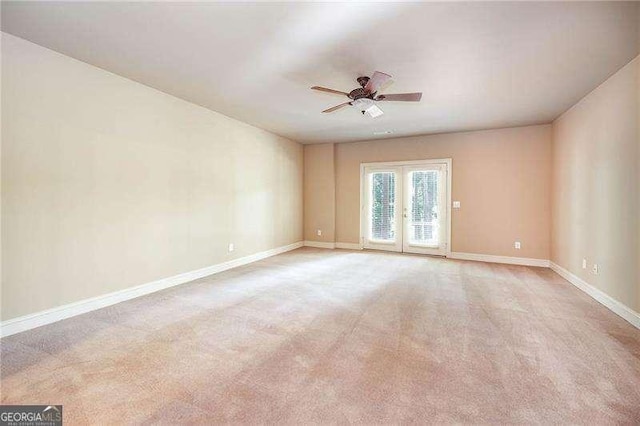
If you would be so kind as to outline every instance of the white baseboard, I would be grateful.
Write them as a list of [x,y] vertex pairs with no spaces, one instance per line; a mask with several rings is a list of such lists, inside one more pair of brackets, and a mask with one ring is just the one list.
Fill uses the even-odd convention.
[[507,264],[542,267],[550,267],[550,261],[546,259],[524,258],[518,257],[502,256],[457,252],[451,252],[447,257],[452,259],[476,261]]
[[337,249],[341,249],[360,250],[362,250],[362,246],[360,244],[356,243],[348,243],[338,242],[335,244]]
[[640,314],[598,289],[562,267],[550,261],[550,268],[563,278],[618,315],[640,330]]
[[4,321],[0,325],[0,337],[4,337],[95,310],[138,297],[152,293],[237,267],[302,247],[303,241],[279,247],[222,263],[203,268],[118,291],[68,304],[43,311]]
[[331,242],[308,241],[304,241],[304,246],[310,247],[321,248],[330,249],[334,249],[335,247],[335,243]]
[[342,249],[359,250],[363,249],[361,245],[356,243],[344,243],[338,242],[334,243],[330,242],[306,241],[304,241],[304,246],[310,247],[332,249]]

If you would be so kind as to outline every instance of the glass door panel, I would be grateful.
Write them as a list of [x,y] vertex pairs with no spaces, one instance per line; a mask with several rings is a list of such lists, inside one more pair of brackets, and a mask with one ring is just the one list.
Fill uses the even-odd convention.
[[439,164],[404,168],[405,196],[403,213],[404,229],[403,251],[416,253],[435,254],[444,254],[445,229],[446,223],[443,219],[446,213],[444,186],[444,179],[443,166]]
[[374,169],[366,170],[365,175],[367,183],[365,191],[365,231],[364,244],[365,248],[369,248],[400,251],[402,247],[401,225],[402,221],[399,215],[401,203],[401,182],[402,177],[401,168],[378,170]]
[[371,198],[371,218],[370,222],[371,232],[371,237],[372,241],[391,242],[395,241],[395,223],[396,219],[395,204],[395,173],[391,172],[378,172],[372,173]]
[[439,238],[439,230],[438,213],[439,209],[438,196],[438,172],[434,170],[426,171],[413,171],[409,172],[409,196],[408,200],[409,205],[408,210],[407,226],[409,227],[408,238],[410,244],[433,247],[438,246]]

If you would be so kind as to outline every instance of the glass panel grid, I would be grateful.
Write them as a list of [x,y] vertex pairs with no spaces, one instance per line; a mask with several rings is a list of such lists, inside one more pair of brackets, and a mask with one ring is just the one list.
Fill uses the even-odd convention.
[[410,187],[410,201],[409,224],[408,234],[410,244],[430,246],[437,246],[439,241],[439,224],[438,215],[439,211],[438,200],[439,199],[438,188],[439,173],[435,170],[429,170],[427,171],[414,171],[409,173]]
[[370,235],[372,240],[391,242],[395,241],[395,225],[396,221],[395,202],[395,172],[376,172],[371,174],[371,203],[370,210],[371,214],[370,227]]

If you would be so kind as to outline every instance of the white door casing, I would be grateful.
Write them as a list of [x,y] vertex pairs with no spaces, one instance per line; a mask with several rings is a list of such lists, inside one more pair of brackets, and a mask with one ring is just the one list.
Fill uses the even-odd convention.
[[446,256],[450,253],[451,223],[450,209],[451,203],[451,159],[374,163],[361,163],[360,232],[360,240],[363,248],[372,249]]

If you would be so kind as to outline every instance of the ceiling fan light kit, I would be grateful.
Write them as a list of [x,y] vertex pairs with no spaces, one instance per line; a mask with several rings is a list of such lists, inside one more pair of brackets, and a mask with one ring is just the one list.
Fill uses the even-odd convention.
[[373,99],[367,98],[358,98],[351,102],[351,105],[362,111],[364,111],[374,105],[374,103]]
[[408,93],[400,94],[378,95],[378,90],[391,79],[391,75],[377,71],[375,71],[372,77],[362,76],[355,80],[362,86],[355,89],[348,93],[341,91],[318,86],[314,86],[310,89],[341,95],[345,95],[352,100],[335,106],[322,111],[324,113],[329,113],[347,106],[352,106],[360,110],[363,115],[367,115],[373,118],[383,115],[385,113],[374,103],[380,101],[392,101],[419,102],[423,93]]
[[363,114],[369,115],[370,117],[375,118],[384,114],[384,113],[380,108],[375,105],[370,106],[367,110],[363,111]]

